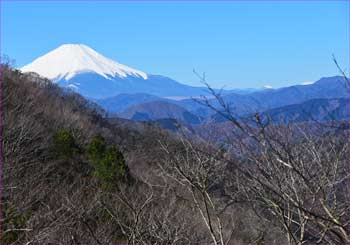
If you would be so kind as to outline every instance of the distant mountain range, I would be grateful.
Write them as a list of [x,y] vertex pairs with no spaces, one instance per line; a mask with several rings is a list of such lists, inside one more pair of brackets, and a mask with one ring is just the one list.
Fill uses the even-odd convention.
[[[322,106],[326,101],[341,98],[350,98],[346,88],[346,83],[345,78],[338,76],[321,79],[310,85],[299,85],[278,89],[274,89],[264,90],[247,94],[234,94],[223,95],[223,99],[230,105],[231,112],[238,117],[245,117],[256,112],[265,112],[267,111],[275,113],[292,108],[294,112],[300,112],[297,120],[302,120],[307,115],[303,115],[300,110],[305,109],[312,110],[311,105],[316,106],[318,101]],[[173,109],[177,111],[181,109],[183,112],[185,110],[198,118],[202,122],[222,122],[228,120],[211,109],[195,100],[191,99],[176,101],[145,94],[125,94],[114,97],[95,101],[107,110],[127,119],[132,119],[136,117],[140,120],[140,115],[142,115],[143,120],[147,121],[161,119],[166,115],[170,118],[176,119],[183,121],[183,117],[177,117],[178,113],[168,111]],[[208,100],[214,107],[221,108],[216,99],[209,98]],[[177,107],[164,107],[164,103],[177,105]],[[161,109],[167,110],[167,114],[160,113]],[[278,114],[285,115],[287,119],[291,116],[286,113]],[[311,99],[313,102],[308,103]],[[314,112],[312,114],[317,117]]]
[[[243,95],[232,94],[223,96],[223,99],[230,105],[232,113],[236,114],[238,116],[245,116],[257,112],[262,112],[291,105],[296,105],[301,104],[310,100],[317,99],[349,98],[350,92],[347,88],[347,83],[345,78],[340,76],[336,76],[332,77],[328,77],[322,78],[314,83],[307,85],[298,85],[277,89],[270,89]],[[214,121],[221,122],[226,120],[215,113],[209,117]],[[215,106],[219,106],[216,100],[211,100],[211,103]]]
[[[148,74],[142,71],[121,64],[105,57],[89,47],[81,44],[65,44],[38,58],[31,63],[21,68],[22,72],[34,72],[53,81],[63,87],[77,92],[95,102],[105,109],[110,116],[116,116],[137,121],[152,121],[168,119],[174,119],[187,124],[197,124],[203,122],[224,122],[226,119],[201,103],[201,96],[206,96],[209,103],[216,108],[220,107],[218,101],[209,94],[207,89],[203,87],[194,87],[183,84],[165,76]],[[222,99],[230,106],[230,111],[238,117],[244,117],[256,112],[270,113],[275,119],[282,116],[288,121],[292,120],[301,121],[305,119],[304,109],[308,109],[313,116],[323,120],[334,116],[338,118],[347,118],[346,109],[348,102],[345,98],[349,96],[345,78],[338,76],[322,78],[314,83],[305,85],[298,85],[277,89],[259,89],[221,90]],[[339,107],[337,111],[333,111],[330,106],[338,103]]]

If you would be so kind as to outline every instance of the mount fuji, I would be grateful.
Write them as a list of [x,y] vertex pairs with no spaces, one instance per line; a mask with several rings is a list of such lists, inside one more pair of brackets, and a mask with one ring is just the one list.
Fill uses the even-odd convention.
[[159,75],[153,75],[134,69],[110,59],[100,54],[88,46],[81,44],[65,44],[36,59],[31,63],[21,68],[21,72],[34,72],[48,79],[62,87],[69,88],[77,92],[86,97],[98,99],[110,97],[123,93],[144,93],[164,97],[181,97],[196,96],[205,94],[205,88],[188,86],[180,83],[170,78]]

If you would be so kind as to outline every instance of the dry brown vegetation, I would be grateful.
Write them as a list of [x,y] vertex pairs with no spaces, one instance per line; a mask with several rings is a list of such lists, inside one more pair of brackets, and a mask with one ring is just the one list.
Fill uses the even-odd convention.
[[[103,111],[77,94],[60,89],[49,81],[32,74],[23,74],[2,64],[2,80],[3,135],[2,141],[3,153],[1,203],[1,243],[27,244],[32,243],[149,243],[156,244],[211,243],[215,244],[246,243],[349,243],[350,206],[347,199],[350,191],[349,145],[348,141],[349,127],[348,122],[335,122],[331,125],[311,124],[272,125],[261,122],[258,115],[249,123],[238,122],[232,114],[228,118],[232,124],[232,133],[226,140],[223,149],[200,139],[188,138],[166,132],[152,125],[116,119],[107,120],[102,117]],[[110,157],[104,150],[98,161],[92,159],[89,147],[97,135],[105,139],[106,147],[116,147],[117,158]],[[107,168],[124,158],[128,169],[125,173],[113,175],[96,174],[98,163]],[[223,103],[223,115],[230,115],[229,110]],[[60,131],[63,137],[56,137]]]

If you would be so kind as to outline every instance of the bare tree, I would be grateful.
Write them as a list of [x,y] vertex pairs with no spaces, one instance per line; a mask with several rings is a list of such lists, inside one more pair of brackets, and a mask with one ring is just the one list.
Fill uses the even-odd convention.
[[[200,215],[202,222],[204,223],[213,244],[226,244],[230,241],[232,233],[236,225],[230,220],[229,224],[224,224],[228,219],[223,220],[222,213],[223,206],[218,197],[220,195],[214,192],[218,192],[223,180],[225,166],[223,162],[219,160],[218,155],[222,154],[221,150],[216,152],[208,148],[206,149],[199,149],[190,141],[182,138],[182,151],[175,154],[169,150],[168,146],[164,144],[161,144],[163,149],[166,153],[167,157],[159,166],[165,176],[172,180],[186,191],[195,208]],[[230,226],[229,232],[224,232],[224,225]]]

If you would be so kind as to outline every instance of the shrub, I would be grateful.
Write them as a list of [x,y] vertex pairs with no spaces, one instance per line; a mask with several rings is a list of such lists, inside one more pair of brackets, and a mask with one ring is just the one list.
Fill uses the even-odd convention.
[[103,157],[105,153],[106,149],[106,145],[105,140],[102,136],[99,135],[94,137],[89,145],[88,144],[87,151],[88,155],[90,159],[93,163],[95,163],[101,160]]
[[65,129],[61,129],[55,134],[53,138],[54,142],[54,146],[53,149],[56,154],[60,157],[65,158],[70,158],[72,157],[79,152],[79,149],[75,141],[75,139],[71,132]]

